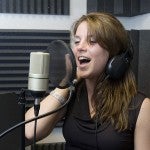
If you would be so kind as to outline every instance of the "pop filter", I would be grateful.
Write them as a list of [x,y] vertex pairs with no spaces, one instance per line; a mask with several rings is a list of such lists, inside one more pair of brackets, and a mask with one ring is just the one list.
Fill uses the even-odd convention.
[[50,83],[52,87],[66,88],[69,87],[73,80],[75,79],[76,75],[76,66],[75,59],[73,53],[71,49],[64,41],[60,40],[55,40],[51,42],[47,48],[46,52],[49,52],[50,54],[50,62],[49,77]]

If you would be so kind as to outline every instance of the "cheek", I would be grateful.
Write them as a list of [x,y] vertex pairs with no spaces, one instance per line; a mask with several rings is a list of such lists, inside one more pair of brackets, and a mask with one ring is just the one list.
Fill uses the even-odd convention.
[[100,70],[101,73],[105,68],[107,63],[107,60],[102,58],[103,59],[100,59],[96,60],[95,66],[96,70]]
[[96,63],[95,66],[97,69],[95,69],[101,71],[99,72],[103,72],[103,71],[105,68],[107,64],[109,57],[109,55],[107,51],[106,52],[97,54],[95,58],[96,58],[95,63]]

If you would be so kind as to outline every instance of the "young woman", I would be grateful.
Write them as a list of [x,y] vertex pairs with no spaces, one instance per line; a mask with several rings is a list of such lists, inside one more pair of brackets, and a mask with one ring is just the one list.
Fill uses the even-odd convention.
[[[108,75],[107,71],[110,60],[117,56],[121,56],[129,50],[131,56],[132,50],[128,34],[122,25],[115,17],[110,14],[104,13],[89,13],[91,14],[84,15],[78,20],[77,20],[73,26],[72,37],[72,49],[76,59],[78,82],[74,95],[66,108],[50,116],[38,120],[37,125],[37,140],[41,139],[48,135],[52,130],[57,122],[62,118],[65,117],[63,128],[63,132],[66,143],[66,150],[142,150],[150,150],[150,99],[143,94],[137,91],[137,88],[134,75],[131,70],[131,67],[126,68],[125,73],[120,77],[116,79]],[[60,100],[67,100],[69,89],[61,89],[57,88],[41,102],[41,106],[39,114],[40,115],[55,109],[61,106]],[[34,124],[33,122],[26,125],[26,136],[28,139],[32,139],[34,135]],[[26,114],[26,119],[34,118],[34,111],[32,107]]]

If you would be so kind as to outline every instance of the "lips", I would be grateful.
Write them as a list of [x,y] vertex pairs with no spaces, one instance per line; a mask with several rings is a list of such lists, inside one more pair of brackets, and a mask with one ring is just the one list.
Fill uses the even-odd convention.
[[89,58],[84,56],[80,56],[79,58],[78,56],[78,60],[80,64],[86,64],[90,62],[92,60]]

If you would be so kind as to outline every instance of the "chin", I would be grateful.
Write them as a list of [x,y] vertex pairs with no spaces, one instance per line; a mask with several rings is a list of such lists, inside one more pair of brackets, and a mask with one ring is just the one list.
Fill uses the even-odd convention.
[[91,75],[87,74],[83,74],[79,76],[82,78],[87,79],[91,78]]
[[89,76],[84,74],[81,74],[80,77],[85,79],[86,78],[90,77]]
[[93,75],[94,74],[90,71],[86,70],[82,71],[84,70],[80,70],[79,73],[80,77],[86,79],[91,78]]

